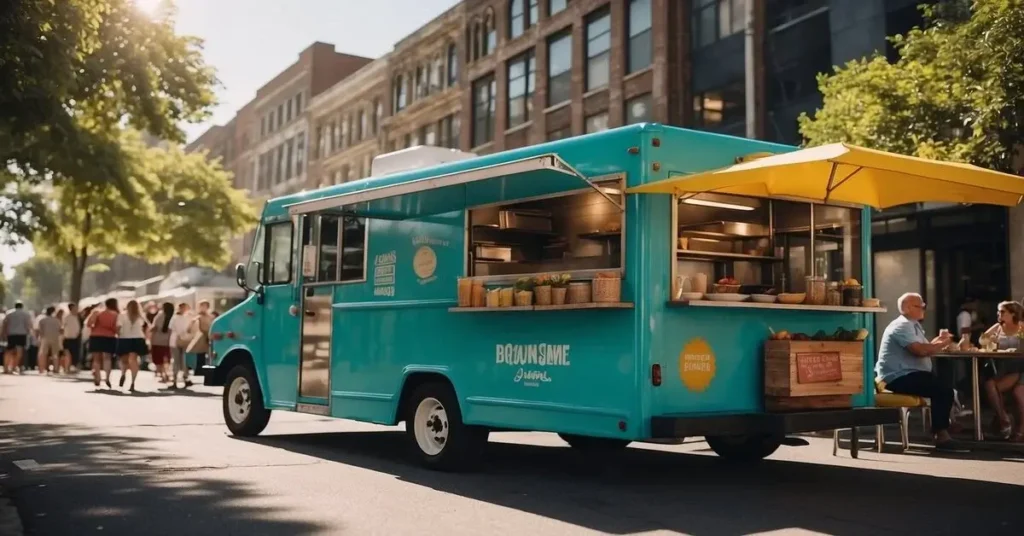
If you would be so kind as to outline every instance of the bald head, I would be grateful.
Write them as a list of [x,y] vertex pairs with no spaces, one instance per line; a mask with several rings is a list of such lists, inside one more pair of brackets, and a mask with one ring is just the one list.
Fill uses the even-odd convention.
[[917,293],[905,293],[897,300],[897,306],[901,314],[912,320],[919,321],[924,318],[925,304],[921,295]]

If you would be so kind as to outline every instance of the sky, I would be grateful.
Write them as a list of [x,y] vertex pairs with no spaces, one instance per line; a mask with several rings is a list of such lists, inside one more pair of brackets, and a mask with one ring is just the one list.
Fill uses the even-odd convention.
[[[174,0],[178,8],[177,24],[178,34],[198,36],[204,40],[204,55],[207,63],[216,68],[220,85],[216,91],[219,102],[210,121],[202,125],[184,125],[189,140],[193,140],[213,124],[223,124],[229,121],[237,110],[254,97],[257,89],[297,60],[299,52],[315,41],[331,43],[341,52],[370,57],[379,57],[389,51],[395,43],[456,4],[456,0]],[[13,249],[0,247],[0,257],[8,277],[14,275],[10,268],[32,257],[31,246]],[[161,0],[136,0],[141,9],[151,9]]]

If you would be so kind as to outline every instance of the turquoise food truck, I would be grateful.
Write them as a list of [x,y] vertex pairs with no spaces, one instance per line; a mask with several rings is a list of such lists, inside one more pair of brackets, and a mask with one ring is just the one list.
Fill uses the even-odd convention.
[[[873,314],[886,310],[871,302],[870,209],[852,204],[677,190],[670,195],[626,191],[797,149],[789,146],[646,123],[471,159],[457,153],[436,165],[403,170],[271,200],[265,205],[249,264],[238,266],[238,283],[250,292],[246,300],[215,320],[211,333],[214,362],[205,373],[206,385],[224,385],[223,413],[230,432],[248,437],[264,430],[272,410],[287,410],[388,425],[404,422],[414,451],[427,466],[450,470],[473,463],[493,430],[557,432],[571,447],[589,450],[619,449],[634,441],[663,441],[702,436],[721,457],[752,461],[769,455],[795,433],[899,422],[898,410],[873,407]],[[787,405],[772,387],[765,350],[768,338],[805,342],[854,341],[859,362],[821,351],[792,373],[805,386],[854,386],[842,397],[823,387],[808,399],[821,405]],[[569,289],[566,303],[540,304],[546,274]],[[460,295],[460,279],[482,288],[485,303]],[[503,303],[500,289],[516,286],[517,304]],[[846,301],[837,302],[830,281],[843,282]],[[598,297],[598,278],[618,286]],[[536,285],[537,304],[517,297]]]

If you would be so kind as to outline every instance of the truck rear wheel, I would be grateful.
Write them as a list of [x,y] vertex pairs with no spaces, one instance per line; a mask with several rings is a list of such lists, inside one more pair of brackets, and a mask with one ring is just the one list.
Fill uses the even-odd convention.
[[453,389],[446,384],[437,382],[420,385],[409,399],[409,405],[406,411],[406,430],[415,454],[424,466],[432,469],[446,471],[459,471],[473,468],[479,464],[485,449],[489,433],[487,429],[464,424],[457,398]]
[[726,460],[734,462],[755,462],[767,457],[774,453],[781,444],[781,438],[769,435],[744,435],[742,436],[706,436],[706,440],[711,449],[719,456]]
[[626,448],[632,441],[617,439],[585,436],[570,434],[559,434],[560,437],[573,448],[581,451],[590,452],[612,452],[619,451]]
[[256,436],[263,431],[268,424],[271,412],[264,407],[262,392],[254,371],[250,364],[239,364],[232,368],[227,375],[223,396],[223,413],[226,424],[233,435],[248,437]]

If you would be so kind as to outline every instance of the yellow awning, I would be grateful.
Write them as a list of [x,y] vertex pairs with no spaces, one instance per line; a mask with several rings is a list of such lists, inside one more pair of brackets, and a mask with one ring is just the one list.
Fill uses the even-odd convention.
[[756,197],[773,197],[792,198],[821,203],[832,202],[869,206],[881,209],[912,203],[928,202],[968,203],[1015,206],[1024,198],[1024,178],[967,164],[935,161],[837,143],[774,155],[707,172],[676,176],[628,189],[628,193],[658,193],[691,196],[702,193],[717,193]]

